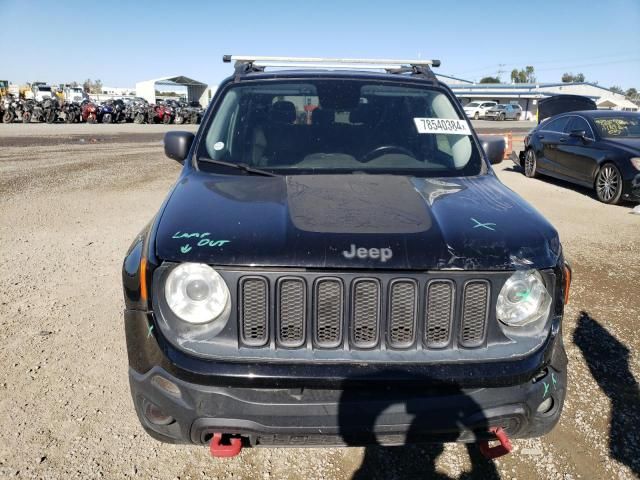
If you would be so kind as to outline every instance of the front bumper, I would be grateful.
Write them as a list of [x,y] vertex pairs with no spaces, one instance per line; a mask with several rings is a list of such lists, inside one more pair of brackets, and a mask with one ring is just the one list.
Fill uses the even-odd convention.
[[[566,374],[551,367],[543,370],[535,380],[512,387],[468,389],[443,388],[438,390],[417,385],[393,389],[383,386],[364,388],[346,382],[341,389],[327,390],[312,388],[264,389],[203,386],[182,381],[157,367],[143,375],[130,370],[130,385],[137,413],[146,431],[155,438],[164,442],[206,444],[214,433],[242,437],[246,445],[259,446],[367,445],[372,444],[391,445],[432,442],[471,442],[492,438],[489,427],[502,427],[512,439],[543,435],[553,428],[560,416],[566,389]],[[164,414],[173,416],[174,421],[168,425],[155,425],[145,416],[143,402],[153,402]],[[175,388],[166,391],[156,377],[171,381],[180,390],[180,398],[175,397]],[[552,398],[542,413],[537,412],[542,402]]]
[[[301,369],[296,366],[248,365],[206,361],[208,373],[188,371],[168,359],[179,359],[157,342],[146,313],[129,311],[126,316],[130,385],[135,407],[142,425],[151,436],[164,442],[205,444],[216,433],[242,437],[245,445],[262,446],[366,445],[370,444],[393,445],[411,443],[459,441],[470,442],[492,438],[488,428],[500,425],[511,438],[535,437],[547,433],[558,422],[566,391],[566,358],[558,327],[554,329],[544,346],[525,360],[482,365],[483,371],[475,365],[444,365],[421,368],[365,366],[345,370],[333,365],[316,365],[314,369]],[[149,402],[174,420],[168,425],[154,425],[144,413]],[[537,413],[541,404],[551,398],[552,406],[546,411]]]

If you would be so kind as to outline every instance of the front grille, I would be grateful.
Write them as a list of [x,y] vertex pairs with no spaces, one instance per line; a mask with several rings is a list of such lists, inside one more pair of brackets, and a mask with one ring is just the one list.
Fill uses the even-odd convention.
[[268,291],[266,278],[247,278],[242,280],[241,285],[241,325],[242,341],[246,344],[252,346],[262,346],[267,342],[268,322]]
[[[343,349],[365,350],[375,349],[452,349],[457,345],[466,348],[480,348],[486,344],[491,285],[487,279],[467,280],[446,278],[422,278],[417,275],[408,278],[387,276],[379,278],[349,275],[344,278],[301,273],[295,277],[283,275],[239,276],[239,320],[238,327],[241,344],[248,347],[278,346],[291,349],[314,348],[326,350]],[[270,328],[270,313],[274,319]]]
[[279,343],[284,346],[291,347],[298,347],[302,345],[304,341],[306,309],[306,295],[304,282],[300,279],[284,279],[280,281],[279,290],[279,320],[278,325]]
[[407,348],[413,344],[415,335],[415,326],[417,302],[417,287],[415,282],[401,280],[393,283],[391,287],[389,315],[389,341],[391,346],[398,348]]
[[473,281],[466,284],[464,290],[464,295],[462,321],[461,335],[460,342],[463,347],[478,347],[483,343],[486,329],[486,321],[488,302],[488,295],[489,287],[487,282],[481,281]]
[[429,283],[427,287],[426,304],[426,327],[424,331],[424,339],[427,347],[434,348],[440,348],[445,347],[449,344],[450,340],[451,325],[453,316],[454,296],[453,297],[454,287],[452,281],[434,281]]
[[380,288],[379,283],[375,280],[363,279],[365,280],[356,280],[353,290],[352,339],[354,346],[361,348],[370,348],[376,345],[378,340],[380,307]]
[[344,301],[344,294],[343,285],[341,281],[337,279],[323,279],[316,282],[315,293],[315,341],[318,346],[324,348],[334,348],[339,346],[342,340],[342,332]]

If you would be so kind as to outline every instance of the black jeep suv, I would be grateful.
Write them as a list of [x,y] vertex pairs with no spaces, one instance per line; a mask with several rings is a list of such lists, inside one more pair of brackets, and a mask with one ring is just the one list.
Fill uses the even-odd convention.
[[182,172],[156,216],[134,241],[124,260],[125,325],[132,397],[142,426],[155,438],[168,442],[210,443],[213,455],[234,455],[242,446],[402,444],[408,442],[473,442],[543,435],[557,423],[565,397],[567,361],[561,337],[561,324],[570,278],[556,230],[534,209],[499,181],[451,89],[438,81],[426,63],[414,62],[380,72],[362,71],[358,63],[352,70],[265,70],[257,58],[239,58],[234,75],[221,84],[196,135],[172,131],[165,135],[165,154],[183,164]]

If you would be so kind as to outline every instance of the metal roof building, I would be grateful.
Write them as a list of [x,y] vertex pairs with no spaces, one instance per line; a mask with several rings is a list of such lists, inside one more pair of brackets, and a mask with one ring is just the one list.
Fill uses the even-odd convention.
[[465,103],[477,100],[482,101],[492,100],[501,103],[507,103],[518,104],[522,107],[525,119],[534,119],[537,113],[537,100],[559,94],[570,94],[586,96],[593,99],[599,108],[604,109],[638,111],[638,106],[626,99],[624,95],[615,93],[604,87],[589,82],[571,83],[497,84],[449,83],[445,77],[441,80],[448,84],[456,96]]
[[186,91],[187,101],[199,101],[201,105],[206,106],[209,102],[211,98],[211,91],[207,84],[198,81],[185,76],[176,76],[172,77],[165,77],[138,82],[136,84],[136,95],[145,99],[151,103],[156,103],[156,90],[160,90],[162,86],[175,87],[185,87]]

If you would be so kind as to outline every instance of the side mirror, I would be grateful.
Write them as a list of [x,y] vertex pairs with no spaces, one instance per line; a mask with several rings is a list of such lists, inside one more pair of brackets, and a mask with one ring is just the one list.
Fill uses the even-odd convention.
[[195,137],[193,133],[184,131],[171,131],[164,134],[164,151],[166,156],[182,164],[187,157],[192,144]]
[[502,162],[504,157],[506,145],[503,136],[485,135],[479,135],[478,137],[485,153],[491,164],[498,164]]
[[569,134],[570,137],[577,138],[584,140],[586,139],[586,132],[583,130],[571,130]]

